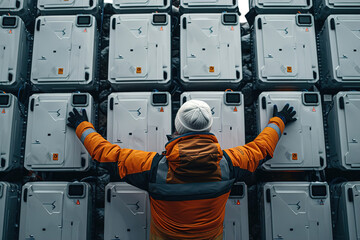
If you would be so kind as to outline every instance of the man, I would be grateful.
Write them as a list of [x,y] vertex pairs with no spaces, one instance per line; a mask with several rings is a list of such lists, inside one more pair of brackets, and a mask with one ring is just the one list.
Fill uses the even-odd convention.
[[121,178],[131,184],[149,192],[151,205],[151,221],[150,240],[182,240],[186,239],[207,240],[218,240],[223,239],[223,223],[225,212],[225,207],[233,182],[242,181],[246,171],[254,172],[259,165],[268,155],[272,157],[278,141],[284,130],[286,124],[296,120],[294,117],[296,113],[293,108],[286,105],[280,113],[274,105],[274,117],[270,119],[269,124],[255,140],[243,146],[222,150],[215,136],[210,132],[213,121],[210,107],[203,101],[191,100],[182,105],[175,118],[176,137],[167,143],[165,147],[166,151],[161,155],[154,152],[146,152],[138,150],[124,149],[107,141],[96,132],[92,124],[88,122],[85,109],[81,116],[75,108],[68,118],[69,126],[76,129],[76,133],[94,160],[104,163],[115,163]]

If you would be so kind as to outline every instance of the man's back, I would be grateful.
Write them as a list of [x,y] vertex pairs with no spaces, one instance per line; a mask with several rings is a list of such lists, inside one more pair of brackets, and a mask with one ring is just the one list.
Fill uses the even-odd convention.
[[208,133],[196,133],[185,135],[174,139],[166,145],[166,153],[159,162],[156,171],[156,175],[154,179],[155,184],[150,183],[149,192],[157,192],[151,196],[151,212],[152,216],[151,229],[152,235],[160,236],[163,239],[212,239],[222,235],[222,227],[225,214],[225,207],[229,194],[229,190],[234,182],[234,179],[230,179],[230,173],[228,163],[215,136]]

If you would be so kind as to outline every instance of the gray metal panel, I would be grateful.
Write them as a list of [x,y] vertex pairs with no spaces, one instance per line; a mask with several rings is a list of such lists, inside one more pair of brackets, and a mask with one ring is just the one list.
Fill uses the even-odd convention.
[[73,198],[69,196],[68,192],[70,183],[66,182],[34,182],[23,185],[23,193],[21,207],[20,230],[19,240],[27,239],[44,240],[66,240],[70,239],[85,240],[90,240],[90,229],[88,225],[91,220],[91,186],[87,183],[76,183],[83,185],[84,195]]
[[336,7],[360,7],[360,1],[356,0],[327,0],[325,1],[326,5]]
[[166,24],[153,24],[153,16],[158,14],[124,14],[112,16],[110,20],[111,25],[110,32],[109,55],[108,80],[116,89],[123,89],[132,86],[138,90],[147,85],[152,89],[170,84],[171,76],[171,16],[165,13],[159,15],[165,14],[166,18]]
[[[326,183],[292,182],[274,182],[263,185],[262,192],[261,209],[263,217],[263,239],[270,240],[290,239],[295,240],[315,240],[332,239],[330,201],[328,184]],[[326,187],[327,196],[315,198],[311,195],[311,186],[315,184]]]
[[359,31],[360,19],[360,15],[330,15],[325,22],[323,29],[319,34],[323,66],[323,71],[324,75],[323,78],[324,84],[331,88],[340,89],[338,88],[360,87],[360,36]]
[[187,101],[195,99],[205,101],[210,107],[212,111],[213,117],[213,123],[212,127],[211,132],[215,134],[222,148],[222,149],[226,149],[244,145],[245,143],[245,126],[244,105],[244,101],[243,96],[241,92],[231,92],[234,93],[239,93],[240,95],[241,103],[237,105],[229,105],[225,103],[225,92],[184,92],[180,98],[181,104],[183,104],[185,100]]
[[231,86],[237,87],[242,79],[241,35],[239,21],[234,25],[225,25],[223,22],[223,14],[185,14],[181,16],[180,25],[181,32],[180,41],[181,46],[180,49],[181,81],[185,88],[190,88],[197,85],[210,87],[215,85],[219,87],[224,88]]
[[2,16],[0,19],[0,88],[4,90],[17,90],[20,86],[27,79],[27,75],[29,48],[29,43],[27,39],[27,33],[24,22],[22,21],[20,17],[14,16],[10,16],[16,18],[16,26],[12,27],[6,27],[2,26],[3,18],[9,16]]
[[[97,77],[96,72],[97,53],[98,47],[97,42],[98,35],[95,17],[90,15],[78,15],[76,16],[44,16],[38,17],[36,21],[32,62],[31,81],[37,88],[47,91],[60,90],[69,90],[90,89],[94,87],[94,83]],[[83,16],[89,16],[91,26],[87,27],[77,25],[77,18]]]
[[259,15],[255,18],[254,31],[255,57],[255,66],[256,78],[260,87],[277,87],[281,86],[300,87],[315,84],[319,79],[319,73],[317,55],[317,48],[315,34],[314,20],[312,16],[308,15],[311,19],[311,25],[299,25],[297,18],[306,14],[295,14],[291,15]]
[[0,172],[5,171],[9,171],[16,168],[20,166],[21,153],[22,131],[22,127],[23,121],[21,117],[18,105],[18,100],[14,95],[10,94],[4,94],[0,93],[0,97],[9,96],[9,102],[8,106],[0,106]]
[[228,200],[226,204],[224,223],[224,235],[223,240],[234,240],[241,239],[245,240],[249,239],[249,234],[248,211],[248,207],[247,186],[243,183],[235,183],[243,186],[243,196],[236,196],[231,195]]
[[106,194],[105,205],[105,219],[104,240],[112,240],[116,239],[127,240],[144,240],[149,239],[150,227],[150,203],[148,193],[135,187],[126,183],[109,183],[105,189]]
[[229,0],[210,0],[206,1],[202,0],[180,0],[180,6],[183,10],[187,12],[196,11],[205,12],[215,10],[219,11],[230,10],[234,10],[233,11],[237,9],[238,5],[237,1]]
[[165,93],[168,100],[168,104],[154,106],[152,103],[152,92],[133,92],[131,93],[114,93],[108,96],[108,102],[113,102],[113,111],[110,107],[110,104],[108,104],[107,139],[112,143],[117,144],[121,147],[139,150],[156,152],[160,153],[164,151],[164,147],[168,140],[166,136],[172,134],[171,103],[171,96],[169,93]]
[[250,0],[249,3],[250,8],[254,8],[255,9],[257,13],[292,13],[292,12],[296,13],[298,12],[296,11],[307,12],[311,9],[313,5],[313,1],[311,0]]
[[334,96],[333,102],[334,106],[330,112],[328,117],[329,129],[330,154],[331,166],[345,170],[360,170],[360,161],[359,157],[360,153],[360,130],[358,124],[358,119],[360,119],[360,92],[340,92]]
[[[26,143],[25,160],[24,165],[28,170],[51,171],[84,171],[88,170],[92,162],[91,158],[83,145],[76,135],[74,130],[67,126],[67,118],[74,107],[72,103],[72,98],[73,94],[35,94],[30,97]],[[83,94],[87,96],[88,102],[88,106],[76,107],[79,111],[86,109],[90,122],[94,122],[94,105],[92,96],[87,93]]]
[[[113,240],[117,239],[128,240],[144,240],[149,239],[151,213],[150,212],[150,203],[148,193],[129,184],[121,182],[123,183],[110,183],[106,186],[105,211],[105,231],[104,240]],[[224,240],[245,239],[249,239],[248,222],[248,208],[247,189],[245,184],[240,183],[243,187],[244,196],[230,196],[227,202],[226,207],[224,223]]]
[[3,0],[1,1],[0,2],[0,8],[3,9],[14,9],[18,8],[16,6],[16,1],[7,0],[9,1],[7,1]]
[[360,0],[316,0],[314,9],[315,15],[317,19],[325,20],[330,14],[355,14],[360,13]]
[[135,12],[133,13],[145,12],[166,11],[170,9],[171,5],[171,0],[163,1],[165,0],[114,0],[113,3],[113,7],[115,12],[119,13],[124,12]]
[[37,7],[40,11],[41,14],[47,15],[51,14],[53,15],[57,15],[66,14],[64,15],[73,14],[87,14],[85,13],[96,15],[100,14],[101,6],[103,5],[103,1],[101,0],[65,0],[67,1],[61,0],[38,0]]
[[19,194],[20,192],[17,185],[4,182],[0,182],[0,239],[6,240],[9,239],[16,239],[17,235],[17,223],[16,221],[18,216],[19,210]]
[[[319,93],[315,93],[318,97],[318,103],[313,105],[304,105],[304,96],[305,92],[264,92],[259,96],[257,117],[258,121],[258,130],[261,131],[267,126],[269,120],[273,115],[273,106],[276,104],[280,110],[288,103],[293,106],[297,113],[295,117],[298,121],[288,124],[276,147],[273,158],[262,165],[265,170],[317,170],[324,169],[326,165],[325,143],[321,102],[321,98]],[[266,104],[265,109],[263,107],[263,100]]]
[[331,186],[331,203],[333,216],[334,238],[335,240],[341,239],[356,240],[360,238],[360,182],[343,182],[345,183],[336,184]]
[[36,12],[36,0],[0,0],[0,15],[6,15],[10,14],[11,15],[16,15],[21,17],[26,25],[28,26],[29,24],[33,23],[33,19],[35,18]]

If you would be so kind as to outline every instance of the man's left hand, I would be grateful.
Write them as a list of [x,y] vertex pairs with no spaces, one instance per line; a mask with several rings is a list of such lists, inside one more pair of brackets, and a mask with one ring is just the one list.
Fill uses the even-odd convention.
[[73,112],[70,112],[69,115],[68,119],[68,123],[67,125],[72,128],[76,130],[77,127],[83,122],[88,120],[87,114],[85,109],[82,109],[82,116],[75,107],[74,109],[73,107]]

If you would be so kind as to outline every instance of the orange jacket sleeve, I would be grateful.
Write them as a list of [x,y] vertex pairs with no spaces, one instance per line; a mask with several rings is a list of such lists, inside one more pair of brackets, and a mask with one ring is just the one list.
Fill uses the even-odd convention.
[[265,128],[258,136],[255,140],[243,146],[232,148],[225,150],[228,155],[232,161],[234,167],[238,167],[249,171],[254,172],[258,166],[261,160],[265,159],[268,155],[272,157],[276,146],[285,128],[284,122],[278,117],[274,117],[270,119],[269,124]]
[[82,142],[89,153],[93,159],[99,162],[104,163],[117,163],[119,174],[121,178],[127,177],[128,175],[146,172],[146,171],[150,171],[153,159],[157,153],[153,152],[148,152],[137,150],[128,149],[122,148],[115,144],[112,144],[106,140],[99,134],[95,130],[92,124],[88,122],[83,122],[76,128],[76,134]]

